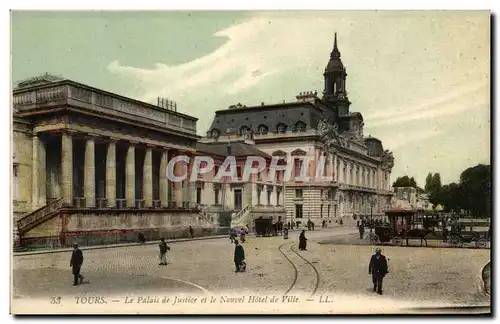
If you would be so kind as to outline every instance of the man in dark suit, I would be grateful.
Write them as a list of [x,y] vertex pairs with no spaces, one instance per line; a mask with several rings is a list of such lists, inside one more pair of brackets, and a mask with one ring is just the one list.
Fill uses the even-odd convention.
[[234,262],[235,264],[236,269],[235,272],[245,271],[244,270],[244,262],[245,258],[243,246],[240,245],[238,240],[235,240]]
[[[78,243],[74,243],[73,245],[74,249],[72,253],[71,262],[70,260],[70,265],[72,268],[72,272],[74,276],[74,281],[73,286],[77,286],[78,284],[82,284],[84,277],[80,273],[81,267],[83,263],[83,255],[82,251],[78,248]],[[79,283],[78,281],[79,278]]]
[[375,254],[371,258],[369,265],[369,274],[372,275],[373,287],[373,291],[378,293],[378,294],[382,295],[382,285],[383,279],[388,272],[388,268],[387,261],[385,256],[381,254],[381,249],[376,247]]

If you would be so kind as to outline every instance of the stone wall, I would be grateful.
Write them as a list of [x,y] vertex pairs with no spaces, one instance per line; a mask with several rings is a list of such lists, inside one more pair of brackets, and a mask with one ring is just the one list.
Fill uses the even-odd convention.
[[[100,245],[133,242],[137,242],[137,237],[140,232],[144,233],[147,241],[163,238],[170,239],[187,237],[189,225],[193,228],[195,236],[204,236],[217,235],[219,230],[216,226],[201,218],[196,212],[174,211],[111,211],[64,210],[58,216],[40,225],[23,235],[21,239],[21,245],[28,248],[45,247],[59,247],[70,246],[74,242],[78,242],[81,246]],[[63,237],[61,233],[62,228],[66,229]]]

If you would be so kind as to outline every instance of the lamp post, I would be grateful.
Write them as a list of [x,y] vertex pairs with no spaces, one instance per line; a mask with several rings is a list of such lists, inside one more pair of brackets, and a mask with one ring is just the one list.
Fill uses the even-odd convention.
[[376,203],[376,199],[373,197],[372,197],[369,202],[370,204],[370,218],[371,222],[370,227],[370,232],[372,231],[373,213],[373,207],[374,207]]

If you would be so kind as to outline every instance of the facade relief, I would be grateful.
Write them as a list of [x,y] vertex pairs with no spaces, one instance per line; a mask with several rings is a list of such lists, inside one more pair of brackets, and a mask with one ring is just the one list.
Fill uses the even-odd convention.
[[382,152],[381,157],[382,168],[390,171],[394,166],[394,158],[393,153],[388,150],[386,150]]

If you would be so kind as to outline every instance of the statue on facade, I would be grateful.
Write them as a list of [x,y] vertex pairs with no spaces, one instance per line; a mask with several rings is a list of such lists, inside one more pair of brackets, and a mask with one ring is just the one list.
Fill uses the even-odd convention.
[[332,125],[328,123],[324,120],[320,120],[318,124],[318,134],[322,139],[326,150],[331,151],[334,147],[334,143],[342,147],[346,147],[346,141],[343,136],[339,134],[338,129],[338,125],[336,124]]
[[382,152],[381,157],[382,167],[389,170],[393,168],[394,164],[394,158],[393,153],[388,150],[386,150]]

